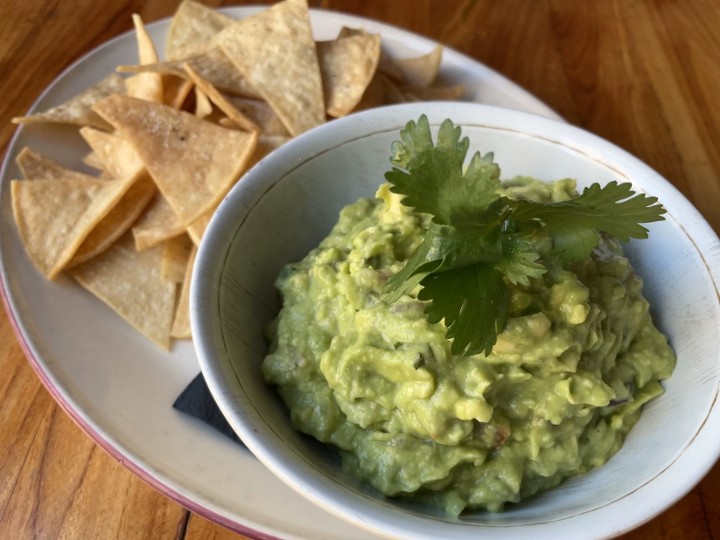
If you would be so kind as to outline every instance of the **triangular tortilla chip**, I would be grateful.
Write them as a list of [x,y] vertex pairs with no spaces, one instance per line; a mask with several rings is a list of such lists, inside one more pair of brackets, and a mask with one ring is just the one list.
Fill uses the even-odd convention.
[[203,90],[196,86],[194,87],[195,94],[195,109],[194,113],[197,118],[201,119],[211,115],[213,111],[213,107],[211,102],[208,97]]
[[213,104],[217,107],[232,121],[239,127],[247,131],[260,131],[260,128],[255,123],[242,113],[230,102],[210,83],[201,76],[188,64],[184,64],[183,67],[189,77],[197,87],[195,88],[202,91]]
[[91,231],[113,208],[130,186],[130,180],[68,179],[56,179],[52,180],[11,181],[12,205],[19,234],[28,255],[39,270],[52,280],[65,266]]
[[139,73],[150,72],[181,77],[188,77],[183,69],[183,64],[187,63],[205,79],[218,88],[231,94],[255,98],[261,98],[260,94],[244,79],[240,72],[219,48],[215,47],[197,55],[187,57],[177,60],[145,65],[122,65],[117,67],[117,72],[132,73]]
[[102,170],[109,172],[114,178],[123,178],[137,174],[144,168],[143,163],[132,145],[121,137],[115,134],[88,127],[84,127],[79,130],[80,134],[92,149],[97,158]]
[[162,275],[165,280],[177,283],[182,283],[184,279],[189,258],[195,245],[187,234],[183,234],[163,242]]
[[98,156],[92,150],[81,158],[84,164],[98,171],[101,175],[101,177],[109,177],[108,173],[103,170],[103,165]]
[[118,74],[111,74],[100,82],[67,101],[48,110],[27,116],[13,118],[12,122],[18,124],[43,123],[57,123],[95,127],[101,129],[109,129],[109,125],[92,110],[92,105],[111,94],[124,93],[126,89],[125,79]]
[[361,100],[355,108],[355,111],[364,110],[390,104],[407,102],[407,98],[393,81],[382,73],[377,72],[368,86]]
[[234,107],[258,126],[262,135],[273,136],[280,136],[289,137],[289,133],[287,129],[275,112],[265,101],[237,96],[225,95],[226,98]]
[[158,187],[185,225],[192,223],[220,201],[239,177],[255,149],[257,138],[256,134],[227,129],[199,119],[190,114],[162,105],[115,94],[96,104],[95,110],[110,123],[133,145]]
[[261,95],[276,112],[291,134],[295,136],[326,121],[320,70],[306,0],[285,0],[268,9],[236,22],[221,32],[215,39],[227,56],[238,68],[243,76]]
[[[247,166],[248,170],[263,158],[271,152],[289,141],[290,137],[277,135],[271,136],[259,135],[257,146]],[[194,243],[198,246],[217,207],[215,207],[187,227],[187,232]]]
[[187,227],[187,233],[195,245],[199,246],[201,240],[217,207],[215,207]]
[[157,191],[155,184],[145,171],[138,173],[138,177],[108,214],[96,225],[82,243],[66,267],[73,267],[94,257],[106,250],[130,228],[136,221]]
[[181,109],[193,88],[194,86],[192,82],[186,79],[176,75],[166,74],[164,77],[164,82],[163,86],[164,92],[163,103],[176,109]]
[[381,40],[379,35],[367,33],[339,38],[335,40],[317,43],[317,49],[323,83],[323,88],[326,110],[329,115],[335,117],[341,117],[351,112],[360,101],[376,70],[379,61]]
[[172,19],[167,37],[166,54],[167,59],[179,59],[204,51],[209,40],[223,29],[233,23],[233,19],[213,9],[193,0],[185,0],[178,7]]
[[249,169],[270,153],[284,144],[288,142],[290,138],[285,136],[273,135],[269,136],[263,135],[259,137],[257,147],[248,165],[248,169]]
[[402,78],[401,82],[409,86],[423,87],[430,86],[434,81],[438,73],[442,58],[442,47],[438,45],[430,53],[421,56],[394,60],[395,65],[402,74]]
[[132,236],[127,234],[100,255],[68,271],[79,283],[103,301],[140,332],[164,348],[169,350],[170,342],[170,332],[172,324],[177,290],[177,284],[163,279],[161,270],[162,264],[162,246],[141,252],[135,251]]
[[[390,54],[389,54],[385,48],[381,46],[381,49],[377,69],[387,75],[396,80],[402,80],[403,75]],[[363,29],[358,28],[342,27],[338,35],[338,38],[361,35],[368,35],[368,32]]]
[[392,57],[385,49],[381,47],[381,53],[377,70],[397,81],[403,81],[403,73],[397,65]]
[[[395,80],[399,81],[403,79],[402,71],[395,65],[395,61],[381,44],[380,49],[380,57],[378,60],[377,70],[382,72]],[[338,35],[338,39],[353,36],[364,36],[368,35],[368,32],[361,28],[351,28],[347,26],[343,26]]]
[[186,228],[183,224],[175,211],[166,200],[161,193],[157,193],[148,205],[144,212],[133,226],[132,231],[135,241],[136,249],[140,251],[148,249],[185,232]]
[[197,252],[197,248],[195,246],[192,250],[186,267],[186,271],[179,299],[171,332],[172,337],[180,339],[189,339],[192,337],[191,332],[191,328],[189,314],[189,309],[190,289],[192,274]]
[[106,249],[129,229],[142,213],[157,190],[153,181],[145,171],[143,164],[132,145],[117,135],[88,127],[80,129],[81,136],[86,140],[99,160],[101,169],[114,178],[136,177],[135,181],[112,210],[97,225],[82,244],[68,266],[73,266],[92,258]]
[[95,177],[69,169],[61,165],[49,158],[35,151],[28,147],[24,147],[16,157],[16,161],[26,179],[46,180],[59,179],[70,179],[91,180]]
[[[130,78],[126,81],[127,87],[127,95],[162,104],[164,96],[162,75],[155,73],[142,73]],[[141,17],[133,13],[132,18],[135,28],[138,50],[139,64],[155,64],[159,60],[155,46],[146,30]]]

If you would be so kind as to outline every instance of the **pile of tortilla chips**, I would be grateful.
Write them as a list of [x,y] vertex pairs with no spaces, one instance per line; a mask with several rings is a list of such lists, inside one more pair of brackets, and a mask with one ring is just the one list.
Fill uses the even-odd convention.
[[361,109],[406,101],[433,99],[457,99],[464,91],[460,86],[435,86],[442,49],[417,58],[393,59],[383,50],[380,36],[360,29],[343,28],[335,40],[315,42],[306,0],[286,0],[238,21],[192,0],[185,0],[175,12],[168,34],[165,58],[162,62],[139,16],[133,15],[139,53],[137,65],[121,66],[106,78],[69,101],[44,112],[14,119],[16,123],[59,123],[76,125],[89,148],[83,162],[99,172],[93,175],[71,170],[25,147],[16,159],[26,179],[11,181],[11,197],[18,231],[32,264],[50,280],[65,271],[146,336],[167,349],[173,338],[191,338],[188,311],[189,281],[197,248],[214,209],[248,168],[273,149],[310,128]]

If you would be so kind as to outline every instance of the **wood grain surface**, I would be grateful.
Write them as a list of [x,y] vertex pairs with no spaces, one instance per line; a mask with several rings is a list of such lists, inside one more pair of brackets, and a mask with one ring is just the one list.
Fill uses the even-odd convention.
[[[425,35],[485,63],[530,91],[568,120],[610,140],[639,157],[677,186],[697,207],[717,233],[720,229],[720,2],[716,0],[437,0],[311,0],[311,6],[366,16]],[[26,361],[5,313],[0,316],[0,537],[9,539],[174,538],[190,540],[236,539],[242,537],[193,514],[152,489],[107,455],[56,405]],[[23,113],[46,86],[74,60],[108,39],[131,28],[131,14],[137,12],[148,22],[173,14],[177,0],[11,0],[0,3],[0,147],[3,153],[14,130],[9,118]],[[716,466],[699,485],[663,514],[623,537],[630,539],[720,539],[720,466]]]

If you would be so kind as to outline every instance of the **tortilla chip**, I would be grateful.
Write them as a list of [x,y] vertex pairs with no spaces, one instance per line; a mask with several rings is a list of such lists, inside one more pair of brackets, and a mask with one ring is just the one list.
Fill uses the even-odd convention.
[[342,39],[340,38],[362,35],[368,35],[367,31],[361,28],[356,28],[343,26],[338,34],[337,39]]
[[50,180],[11,181],[11,194],[13,210],[19,234],[28,255],[38,269],[52,280],[66,265],[95,226],[99,222],[108,214],[130,186],[131,180],[71,179],[54,179]]
[[136,34],[136,37],[138,49],[138,59],[140,64],[148,64],[157,63],[159,60],[158,53],[150,35],[148,34],[142,19],[136,12],[131,16]]
[[140,251],[148,249],[185,232],[186,228],[173,208],[161,194],[156,192],[155,196],[147,206],[144,212],[133,226],[132,231],[135,241],[136,250]]
[[109,177],[106,171],[103,170],[103,165],[101,162],[99,157],[93,152],[91,151],[81,158],[83,163],[92,168],[98,171],[98,173],[105,177]]
[[223,29],[233,23],[233,19],[213,9],[193,0],[185,0],[178,7],[172,19],[167,37],[166,54],[167,59],[177,59],[182,58],[205,51],[209,40]]
[[[142,73],[130,78],[126,81],[127,87],[127,95],[162,104],[164,96],[162,75],[155,73]],[[135,27],[138,50],[139,64],[153,64],[158,62],[158,56],[152,40],[147,32],[140,16],[133,13],[132,18]]]
[[188,64],[184,64],[183,67],[189,77],[196,86],[196,92],[199,88],[214,105],[220,109],[225,115],[239,127],[247,131],[259,131],[260,129],[255,123],[242,113],[231,103],[210,83],[203,78]]
[[187,232],[193,243],[198,247],[213,215],[217,208],[216,206],[187,227]]
[[176,109],[181,109],[194,86],[191,81],[175,75],[167,74],[163,76],[163,88],[164,92],[163,103]]
[[433,83],[437,76],[442,58],[442,47],[438,45],[428,54],[417,57],[393,60],[395,64],[402,74],[402,78],[401,82],[408,86],[424,87],[429,86]]
[[111,74],[100,82],[67,101],[43,112],[37,113],[22,117],[13,118],[12,122],[18,124],[45,123],[58,123],[83,126],[90,126],[107,130],[111,126],[92,110],[93,104],[112,94],[126,92],[126,86],[125,79],[117,74]]
[[171,332],[172,337],[180,339],[192,339],[189,313],[190,288],[193,269],[197,253],[197,248],[193,247],[186,266],[186,270],[180,295]]
[[322,77],[326,111],[330,116],[339,117],[346,115],[354,109],[361,99],[376,70],[380,55],[380,36],[376,34],[362,34],[340,38],[330,41],[317,43],[318,56]]
[[114,178],[136,177],[135,181],[113,209],[100,221],[84,241],[71,261],[66,265],[70,267],[79,264],[101,253],[126,232],[135,222],[152,199],[157,190],[153,181],[145,171],[143,164],[132,145],[117,135],[85,127],[80,130],[80,134],[90,146],[100,162],[101,169]]
[[158,190],[153,181],[147,173],[143,171],[138,174],[136,179],[113,208],[92,230],[79,247],[72,259],[67,263],[66,268],[73,267],[98,255],[107,249],[117,240],[130,229]]
[[[380,56],[378,62],[377,70],[382,72],[387,75],[396,80],[402,80],[403,75],[390,54],[381,45]],[[354,36],[366,36],[370,34],[362,28],[342,27],[338,35],[338,39],[340,38]]]
[[183,282],[188,262],[191,252],[194,248],[194,244],[187,234],[183,234],[168,240],[163,243],[162,274],[163,278],[172,282],[179,283]]
[[214,212],[212,211],[205,215],[189,226],[187,228],[187,232],[196,246],[199,246],[200,243]]
[[275,112],[265,101],[237,96],[225,95],[225,98],[239,111],[259,127],[261,134],[271,136],[280,136],[289,137],[289,133],[287,129]]
[[203,90],[195,86],[195,111],[194,113],[197,118],[201,119],[211,115],[213,111],[213,107],[211,102],[208,97]]
[[383,48],[382,48],[377,70],[396,81],[404,81],[403,73],[396,63],[392,56]]
[[354,111],[364,110],[390,104],[403,103],[407,101],[407,99],[400,89],[390,78],[377,71],[365,92],[361,100],[355,108]]
[[[131,144],[120,136],[89,128],[81,128],[80,133],[101,159],[103,169],[120,178],[140,174],[137,181],[128,191],[113,210],[91,233],[80,248],[69,265],[77,264],[95,255],[105,249],[135,224],[146,209],[157,192],[154,182],[144,170],[143,162]],[[150,229],[154,236],[140,233],[140,248],[146,249],[167,239],[167,230],[160,234],[157,229]],[[183,228],[174,211],[170,208],[171,215],[176,226],[176,232],[169,232],[170,236],[176,236],[182,232]],[[138,231],[147,226],[145,222]],[[149,237],[156,241],[148,241]]]
[[290,140],[290,138],[285,136],[277,136],[279,135],[269,136],[264,135],[259,137],[257,147],[248,165],[248,169],[253,166],[270,153]]
[[[247,171],[268,154],[290,140],[290,136],[283,136],[275,135],[271,136],[261,135],[258,138],[257,146],[252,156],[247,165]],[[217,207],[216,206],[187,227],[187,233],[195,244],[199,246],[206,229]]]
[[110,123],[132,144],[162,193],[185,225],[189,225],[217,204],[236,181],[253,153],[257,142],[257,134],[227,129],[166,106],[115,94],[96,104],[95,110]]
[[295,136],[326,121],[320,70],[306,0],[285,0],[257,14],[238,21],[224,29],[215,39],[223,51],[236,66],[250,85],[255,88],[279,116],[291,134]]
[[97,158],[101,170],[108,171],[114,178],[123,178],[137,174],[144,168],[143,163],[132,145],[121,137],[115,134],[102,131],[88,127],[84,127],[79,130],[80,134],[89,145]]
[[70,179],[91,180],[95,177],[80,172],[69,169],[61,165],[49,158],[33,150],[28,147],[24,147],[16,157],[16,161],[23,174],[26,179],[38,179],[42,180],[63,179]]
[[169,350],[171,329],[177,292],[176,284],[163,279],[161,270],[162,264],[162,246],[141,252],[135,250],[131,234],[127,234],[100,255],[70,270],[70,274],[83,286],[108,305],[124,319],[147,337],[164,348]]
[[232,94],[256,98],[261,98],[260,94],[245,80],[239,71],[219,48],[213,48],[198,55],[186,57],[175,61],[160,62],[155,64],[143,65],[122,65],[117,67],[117,72],[138,73],[151,72],[166,75],[174,75],[178,77],[187,77],[182,65],[187,63],[201,76],[216,87]]

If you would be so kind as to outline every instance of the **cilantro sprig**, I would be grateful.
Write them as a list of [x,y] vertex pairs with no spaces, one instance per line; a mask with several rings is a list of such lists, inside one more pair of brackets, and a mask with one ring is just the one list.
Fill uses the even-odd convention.
[[384,299],[391,304],[420,285],[418,298],[427,302],[425,313],[430,323],[444,321],[447,328],[446,337],[452,340],[451,352],[456,355],[489,354],[508,320],[511,294],[509,284],[527,285],[547,271],[539,249],[540,242],[551,239],[553,255],[561,264],[587,257],[598,244],[603,233],[617,237],[621,241],[647,237],[649,231],[641,224],[662,220],[665,210],[654,197],[634,193],[629,183],[610,182],[603,186],[592,184],[576,198],[566,202],[544,203],[512,199],[500,195],[500,169],[490,154],[475,153],[466,165],[469,139],[461,136],[461,129],[449,120],[442,122],[434,145],[427,116],[422,115],[417,122],[411,120],[400,133],[400,140],[392,144],[391,170],[384,175],[392,192],[403,195],[402,204],[433,217],[422,236],[422,241],[399,272],[389,278],[384,289]]

